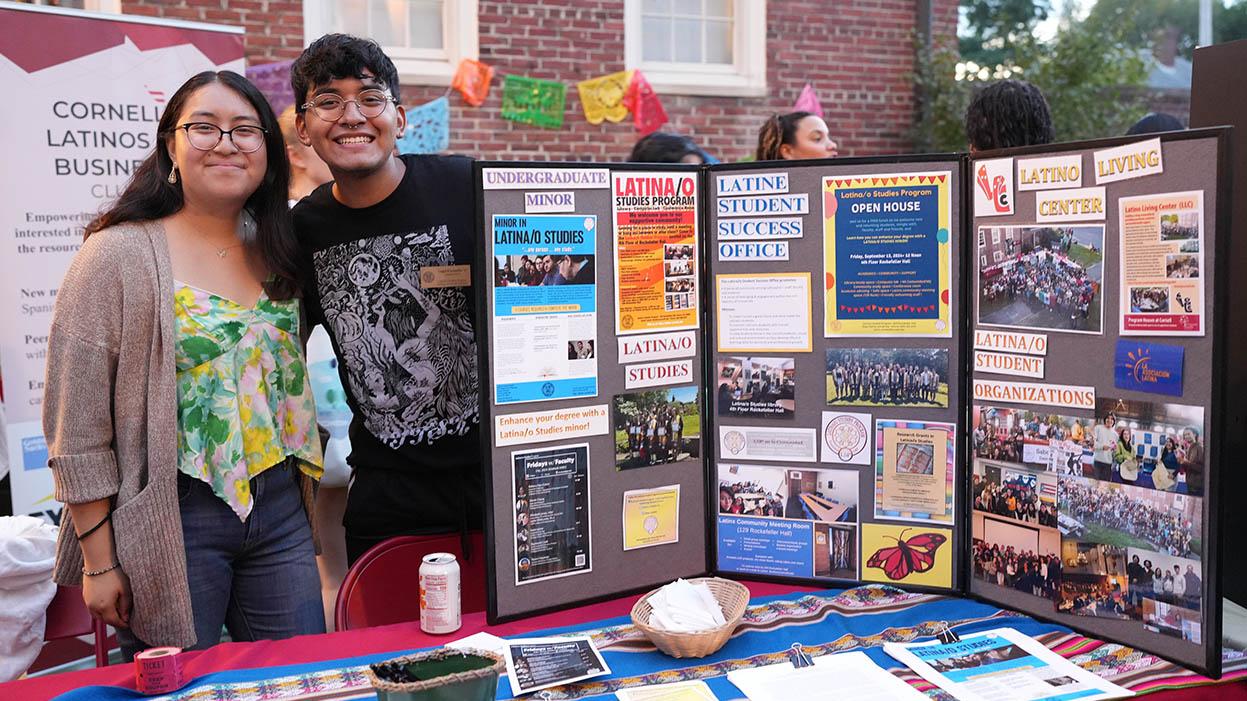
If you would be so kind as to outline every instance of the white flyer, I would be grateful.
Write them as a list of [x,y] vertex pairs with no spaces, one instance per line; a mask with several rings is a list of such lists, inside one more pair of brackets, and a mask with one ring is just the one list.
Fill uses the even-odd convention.
[[728,672],[728,679],[753,701],[838,701],[842,699],[852,699],[856,701],[927,701],[928,697],[878,665],[865,652],[856,651],[815,657],[813,666],[798,669],[790,662]]
[[957,642],[943,643],[938,640],[920,643],[884,643],[884,650],[930,682],[962,701],[1052,701],[1077,698],[1081,701],[1133,697],[1133,692],[1111,683],[1061,657],[1036,640],[1012,629],[1000,628],[964,636]]

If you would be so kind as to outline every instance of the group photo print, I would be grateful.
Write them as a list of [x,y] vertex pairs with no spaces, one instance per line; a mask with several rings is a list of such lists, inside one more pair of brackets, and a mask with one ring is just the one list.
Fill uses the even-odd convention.
[[715,379],[718,416],[791,419],[795,412],[796,372],[793,358],[767,357],[746,357],[732,356],[717,362]]
[[1091,472],[1093,440],[1092,419],[1076,417],[1057,413],[981,405],[973,405],[972,412],[971,451],[976,458],[1015,465],[1065,475],[1082,476]]
[[828,406],[909,407],[948,408],[948,349],[938,348],[828,348],[826,352],[826,396]]
[[979,324],[1014,328],[1094,334],[1102,333],[1104,225],[1079,225],[1062,227],[1032,226],[979,227],[977,258],[979,271],[978,320]]
[[1062,536],[1087,541],[1152,551],[1199,560],[1202,552],[1202,498],[1090,479],[1069,477],[1060,479],[1058,498]]
[[1062,542],[1062,576],[1056,606],[1058,612],[1083,616],[1124,619],[1137,618],[1137,610],[1127,578],[1126,548],[1122,547],[1067,539]]
[[1204,408],[1197,406],[1107,397],[1099,397],[1096,403],[1096,426],[1094,430],[1094,478],[1145,488],[1198,496],[1204,493]]
[[973,466],[971,493],[973,510],[1005,517],[1046,528],[1058,528],[1057,494],[1057,475],[1045,472],[1039,473],[1009,468],[976,459]]
[[670,389],[656,389],[629,394],[615,395],[613,403],[613,421],[616,448],[615,461],[617,469],[629,469],[664,464],[681,463],[698,459],[701,455],[700,436],[700,391],[696,386]]
[[1058,593],[1062,567],[1060,554],[1061,538],[1057,531],[1012,519],[974,512],[972,519],[972,539],[973,543],[972,570],[974,577],[990,584],[1047,599],[1055,599]]
[[543,286],[595,284],[595,274],[594,255],[567,255],[563,254],[545,255],[523,255],[494,255],[495,274],[494,283],[496,287],[525,286],[532,287]]

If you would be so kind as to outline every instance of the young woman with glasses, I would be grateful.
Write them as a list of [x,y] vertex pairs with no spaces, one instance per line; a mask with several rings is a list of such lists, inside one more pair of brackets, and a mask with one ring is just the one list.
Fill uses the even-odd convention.
[[115,203],[86,228],[85,239],[59,290],[49,343],[44,423],[57,498],[68,506],[61,528],[56,578],[62,584],[80,584],[91,614],[114,626],[126,658],[151,645],[204,648],[217,643],[224,624],[235,641],[285,637],[324,631],[311,525],[311,483],[322,471],[313,400],[301,351],[296,246],[287,210],[288,167],[278,124],[264,97],[244,78],[232,72],[203,72],[174,93],[159,123],[157,145]]

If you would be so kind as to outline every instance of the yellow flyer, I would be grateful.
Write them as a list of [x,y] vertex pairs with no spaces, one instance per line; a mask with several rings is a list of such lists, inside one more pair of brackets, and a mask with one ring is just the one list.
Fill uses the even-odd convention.
[[629,172],[614,171],[612,198],[614,228],[616,335],[697,329],[699,314],[698,267],[697,178],[695,173]]
[[951,337],[951,172],[932,172],[823,178],[825,294],[825,336]]
[[625,491],[623,495],[623,520],[624,550],[631,550],[679,542],[679,499],[680,485],[676,484],[657,488]]
[[864,581],[923,585],[938,587],[952,587],[952,530],[931,528],[922,525],[904,526],[867,523],[862,525],[861,551],[864,564],[861,577]]

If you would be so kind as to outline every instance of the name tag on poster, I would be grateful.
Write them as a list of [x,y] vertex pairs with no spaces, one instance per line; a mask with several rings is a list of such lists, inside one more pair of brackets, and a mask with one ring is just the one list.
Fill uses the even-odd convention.
[[1184,355],[1184,347],[1121,340],[1116,343],[1115,384],[1116,388],[1178,396],[1182,396],[1182,386]]
[[471,285],[471,276],[470,265],[450,265],[448,266],[428,266],[420,268],[419,277],[422,289],[428,289],[454,287],[466,287]]

